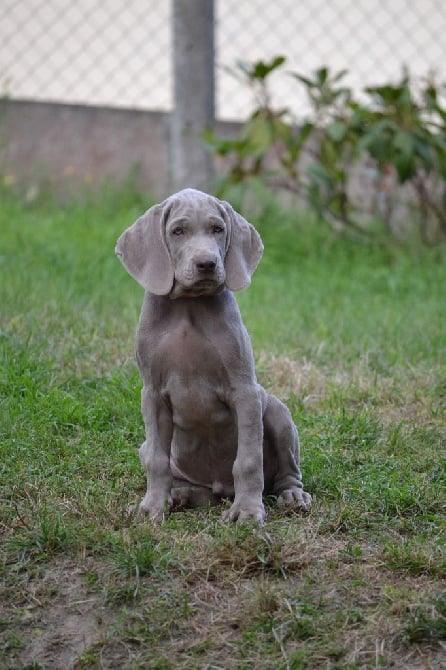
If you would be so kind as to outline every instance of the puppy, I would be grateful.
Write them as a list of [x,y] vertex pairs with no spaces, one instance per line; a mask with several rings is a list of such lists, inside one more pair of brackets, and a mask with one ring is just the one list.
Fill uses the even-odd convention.
[[147,438],[140,448],[140,460],[147,474],[147,490],[139,509],[156,521],[162,520],[167,510],[175,505],[194,506],[230,498],[233,504],[224,513],[224,520],[264,522],[265,515],[262,494],[275,495],[280,505],[291,503],[307,510],[312,497],[304,491],[299,466],[299,443],[297,430],[285,405],[259,385],[256,378],[252,348],[233,293],[247,287],[263,252],[262,242],[256,230],[226,202],[193,189],[184,189],[150,209],[120,236],[115,251],[127,270],[146,289],[137,333],[136,358],[143,382],[142,408]]

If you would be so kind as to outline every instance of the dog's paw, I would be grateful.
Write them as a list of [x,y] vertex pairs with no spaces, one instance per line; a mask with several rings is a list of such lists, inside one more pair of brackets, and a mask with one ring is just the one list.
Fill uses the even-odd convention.
[[244,504],[235,500],[229,509],[223,512],[222,519],[225,522],[250,523],[263,524],[265,520],[265,510],[262,502],[257,503],[251,502],[247,504]]
[[290,505],[306,510],[310,509],[312,499],[310,494],[306,492],[301,488],[297,487],[292,487],[281,492],[277,499],[278,506],[285,506]]
[[138,517],[149,517],[151,522],[158,523],[162,523],[168,515],[170,506],[169,501],[164,501],[156,503],[152,501],[149,502],[145,497],[141,502],[138,509]]

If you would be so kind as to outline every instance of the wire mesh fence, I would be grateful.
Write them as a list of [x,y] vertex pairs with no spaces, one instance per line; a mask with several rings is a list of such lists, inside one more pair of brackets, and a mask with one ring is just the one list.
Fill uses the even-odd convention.
[[77,0],[24,0],[20,2],[4,0],[0,30],[0,77],[3,81],[4,92],[15,98],[147,109],[168,109],[171,105],[170,33],[170,3],[142,0]]
[[345,81],[355,92],[366,86],[385,83],[400,78],[403,67],[407,67],[415,77],[426,76],[431,72],[444,80],[446,76],[446,4],[440,0],[395,0],[391,3],[381,0],[305,0],[298,2],[287,0],[272,2],[261,0],[247,1],[227,0],[218,4],[217,41],[217,56],[221,80],[217,90],[218,109],[222,116],[231,116],[233,109],[243,116],[250,103],[250,97],[230,75],[223,74],[222,66],[232,66],[238,60],[267,59],[281,54],[287,58],[286,67],[272,79],[272,90],[276,104],[291,107],[298,118],[303,111],[302,89],[288,73],[296,71],[307,76],[320,66],[328,66],[332,71],[348,70]]
[[[277,104],[292,107],[297,117],[304,112],[302,92],[287,72],[292,71],[307,74],[324,64],[335,70],[348,69],[346,83],[354,89],[397,79],[405,65],[416,78],[433,73],[441,80],[446,80],[446,3],[442,0],[354,0],[274,0],[215,0],[216,86],[216,112],[219,119],[238,119],[247,117],[252,105],[251,93],[230,71],[239,60],[250,62],[283,54],[287,60],[283,73],[277,73],[272,88]],[[3,0],[0,28],[0,85],[3,93],[13,98],[168,111],[172,107],[171,0],[66,0]]]

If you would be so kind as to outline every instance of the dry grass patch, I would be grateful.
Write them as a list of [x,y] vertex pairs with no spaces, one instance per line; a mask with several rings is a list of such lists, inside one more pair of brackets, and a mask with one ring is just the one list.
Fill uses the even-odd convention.
[[[15,651],[9,649],[10,658],[15,658],[20,668],[37,661],[42,667],[107,668],[191,668],[210,667],[242,669],[247,667],[286,668],[323,668],[414,667],[441,668],[441,635],[439,612],[434,605],[436,583],[425,577],[403,577],[382,568],[377,547],[353,545],[347,536],[321,534],[316,518],[283,518],[278,511],[264,529],[222,526],[215,514],[198,513],[198,520],[189,513],[178,515],[164,526],[153,528],[144,523],[134,527],[107,559],[87,555],[72,562],[60,557],[30,573],[23,564],[23,598],[6,601],[9,620],[15,621]],[[146,563],[146,572],[134,568],[144,555],[132,563],[121,559],[125,555],[134,556],[147,544],[161,560],[168,544],[171,561]],[[196,533],[186,528],[198,525]]]
[[268,389],[285,401],[296,401],[308,411],[320,409],[329,406],[341,406],[373,411],[375,416],[389,425],[397,426],[401,423],[401,429],[408,421],[413,426],[420,425],[427,427],[431,425],[446,427],[446,393],[439,380],[438,370],[410,367],[398,370],[397,374],[387,375],[377,372],[366,357],[356,365],[347,369],[340,363],[338,367],[329,366],[323,367],[307,359],[294,359],[286,355],[274,356],[267,352],[260,352],[257,363],[260,380]]

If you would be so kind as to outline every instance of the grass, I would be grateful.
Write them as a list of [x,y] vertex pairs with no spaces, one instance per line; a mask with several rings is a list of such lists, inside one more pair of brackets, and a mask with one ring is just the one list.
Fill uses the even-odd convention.
[[301,431],[303,479],[315,502],[309,515],[278,509],[268,500],[268,522],[261,528],[222,525],[218,509],[178,512],[157,528],[134,519],[127,510],[143,495],[144,479],[135,448],[144,437],[139,409],[140,383],[133,360],[133,338],[142,297],[138,284],[126,275],[112,253],[117,236],[148,205],[128,189],[64,205],[49,199],[29,205],[4,191],[0,213],[0,552],[0,666],[7,668],[207,668],[352,669],[381,667],[440,668],[444,659],[445,631],[445,349],[444,320],[445,248],[415,251],[386,246],[366,246],[336,238],[299,214],[271,211],[255,220],[265,242],[266,253],[249,289],[237,297],[253,341],[260,381],[287,402]]

